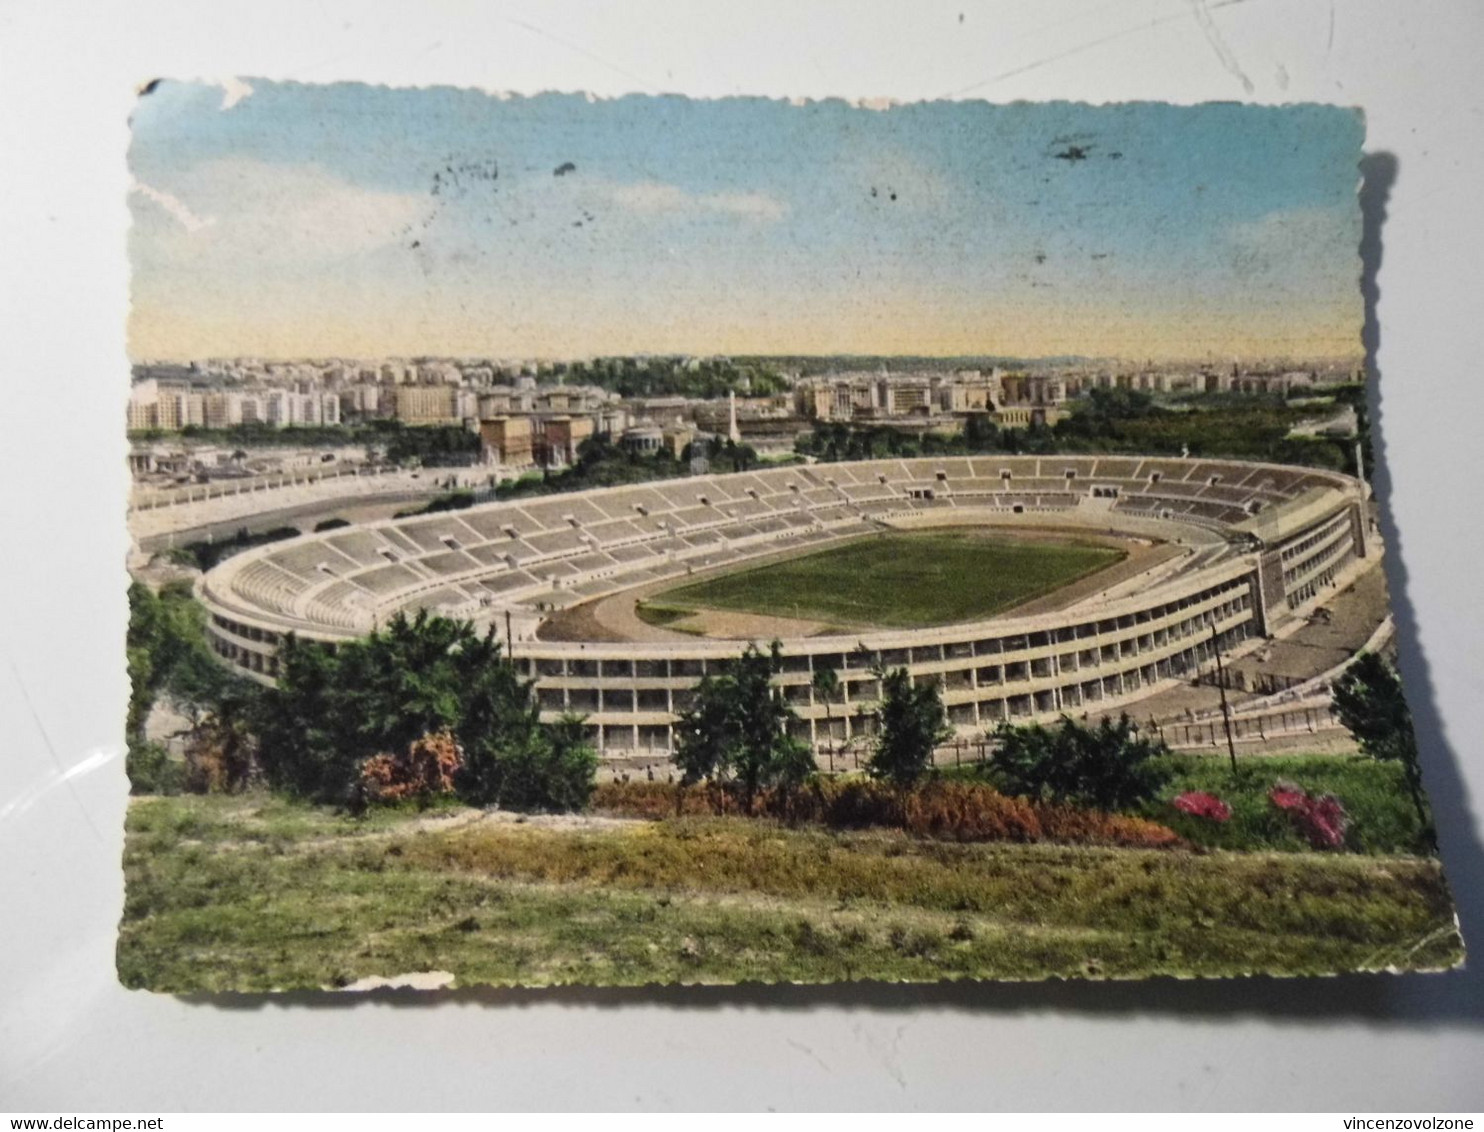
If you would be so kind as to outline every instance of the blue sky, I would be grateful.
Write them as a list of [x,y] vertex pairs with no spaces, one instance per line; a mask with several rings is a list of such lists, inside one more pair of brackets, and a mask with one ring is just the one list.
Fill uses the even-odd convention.
[[603,102],[572,94],[501,98],[474,91],[279,84],[251,79],[222,85],[163,83],[141,98],[134,116],[131,351],[138,359],[213,355],[438,354],[549,356],[636,352],[1113,354],[1132,358],[1353,355],[1359,336],[1357,165],[1364,133],[1357,113],[1330,107],[926,103],[875,109],[843,103],[631,97]]

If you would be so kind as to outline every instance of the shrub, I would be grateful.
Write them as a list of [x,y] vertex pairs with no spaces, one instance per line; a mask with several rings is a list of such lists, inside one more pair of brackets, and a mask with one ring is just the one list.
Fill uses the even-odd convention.
[[234,793],[245,789],[256,775],[256,741],[251,732],[245,706],[229,697],[223,697],[218,703],[216,711],[208,715],[191,729],[185,745],[185,790],[195,793]]
[[387,803],[415,798],[424,799],[451,793],[454,785],[454,777],[462,762],[462,753],[452,734],[446,730],[421,736],[400,753],[375,755],[363,762],[360,769],[360,783],[368,800]]
[[[756,796],[754,812],[841,829],[894,828],[925,838],[971,842],[1053,842],[1124,847],[1165,848],[1182,843],[1173,831],[1154,821],[1008,797],[983,784],[934,781],[907,792],[877,781],[857,779],[838,781],[815,779],[801,791],[767,790]],[[597,787],[591,800],[595,809],[652,820],[672,815],[744,815],[749,812],[739,791],[712,786],[684,790],[654,782],[609,783]]]
[[1178,847],[1186,843],[1175,831],[1162,824],[1146,819],[1067,806],[1042,806],[1034,807],[1041,825],[1044,840],[1061,843],[1107,846],[1123,848],[1165,849]]
[[1172,775],[1161,756],[1170,754],[1163,742],[1140,736],[1126,714],[1115,722],[1105,717],[1095,728],[1084,725],[1064,716],[1052,729],[1035,724],[1023,728],[1003,723],[995,733],[999,746],[989,769],[990,777],[1005,793],[1040,801],[1089,807],[1104,810],[1129,810],[1156,797]]
[[137,795],[146,794],[172,795],[181,792],[184,778],[184,768],[178,760],[172,758],[164,746],[154,742],[130,740],[127,748],[126,759],[126,772],[130,782],[130,792]]
[[393,518],[402,518],[465,509],[472,507],[476,499],[472,491],[458,490],[436,497],[423,506],[402,510],[395,513]]
[[180,554],[172,553],[171,558],[205,571],[209,570],[227,557],[256,546],[297,537],[302,533],[298,527],[284,526],[252,534],[244,527],[230,538],[205,542],[193,542],[180,549]]
[[197,738],[187,744],[185,752],[184,779],[184,790],[190,793],[234,793],[245,784],[245,775],[239,775],[222,748],[207,738]]
[[446,770],[460,799],[474,806],[502,805],[514,808],[569,809],[584,806],[596,769],[596,756],[584,740],[582,720],[574,716],[549,725],[542,722],[531,682],[504,658],[493,626],[481,636],[470,623],[423,613],[410,618],[399,612],[368,637],[331,646],[290,636],[279,645],[277,685],[263,693],[254,713],[258,762],[270,786],[324,802],[361,796],[392,797],[446,790],[441,779],[404,763],[419,740],[445,733],[459,754]]
[[714,783],[669,785],[651,781],[611,781],[595,786],[589,801],[592,808],[624,816],[653,820],[674,816],[716,816],[741,815],[745,812],[739,791]]
[[909,793],[904,799],[902,827],[916,835],[930,838],[969,841],[1000,841],[1029,842],[1043,839],[1045,832],[1034,807],[1023,800],[1008,798],[984,787],[957,783],[934,783]]
[[[675,787],[647,781],[635,782],[610,781],[595,785],[590,797],[591,808],[622,816],[650,820],[658,820],[678,812],[699,815],[711,812],[700,799],[690,797],[701,792],[693,790],[677,791]],[[683,805],[688,799],[690,806]]]
[[1315,849],[1338,849],[1343,846],[1349,819],[1340,800],[1333,795],[1312,795],[1292,783],[1280,782],[1273,787],[1268,796],[1272,804],[1288,814],[1294,825]]
[[519,810],[569,811],[585,809],[593,791],[597,764],[597,753],[581,739],[581,719],[568,717],[553,725],[544,726],[527,741],[491,752],[489,756],[490,800],[503,807]]

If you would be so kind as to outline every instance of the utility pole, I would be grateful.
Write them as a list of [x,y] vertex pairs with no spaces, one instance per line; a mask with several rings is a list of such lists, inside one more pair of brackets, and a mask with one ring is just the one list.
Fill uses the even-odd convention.
[[513,645],[511,612],[508,608],[504,611],[507,647],[507,661],[513,661]]
[[1216,659],[1218,678],[1217,680],[1226,737],[1233,774],[1237,773],[1237,766],[1229,707],[1226,693],[1224,671],[1218,637],[1217,625],[1213,621],[1212,628],[1212,641]]

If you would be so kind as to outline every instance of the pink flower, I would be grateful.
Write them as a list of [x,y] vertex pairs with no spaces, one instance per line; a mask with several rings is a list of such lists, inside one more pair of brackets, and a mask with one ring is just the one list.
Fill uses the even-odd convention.
[[1270,791],[1270,799],[1274,805],[1283,810],[1291,811],[1303,808],[1309,802],[1309,797],[1303,789],[1291,783],[1279,781]]
[[1339,799],[1332,795],[1313,796],[1293,784],[1280,782],[1273,787],[1268,796],[1274,805],[1288,813],[1295,826],[1314,848],[1330,849],[1342,847],[1348,823],[1348,817]]
[[1218,797],[1210,793],[1201,791],[1189,791],[1175,798],[1172,803],[1176,809],[1188,814],[1217,822],[1225,822],[1229,820],[1232,812],[1230,806]]
[[1325,795],[1312,801],[1308,814],[1308,831],[1311,844],[1324,848],[1338,848],[1343,844],[1348,818],[1339,800],[1332,795]]

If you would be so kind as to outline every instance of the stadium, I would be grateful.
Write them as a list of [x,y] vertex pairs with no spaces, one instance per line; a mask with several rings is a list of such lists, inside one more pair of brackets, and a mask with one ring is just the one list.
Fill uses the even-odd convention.
[[[938,680],[951,723],[965,736],[1008,721],[1127,709],[1188,681],[1218,654],[1236,656],[1295,631],[1378,559],[1365,484],[1347,475],[1292,466],[1219,460],[1088,456],[989,456],[816,463],[527,498],[326,531],[252,549],[225,560],[197,583],[216,654],[252,679],[271,683],[283,635],[330,642],[363,636],[399,612],[427,611],[491,626],[508,640],[511,659],[535,684],[544,719],[581,713],[600,752],[609,759],[668,756],[677,719],[700,679],[751,642],[782,642],[781,687],[798,714],[799,737],[830,750],[870,737],[878,666],[906,666],[915,678]],[[815,672],[835,671],[840,689],[827,703],[814,689]]]

